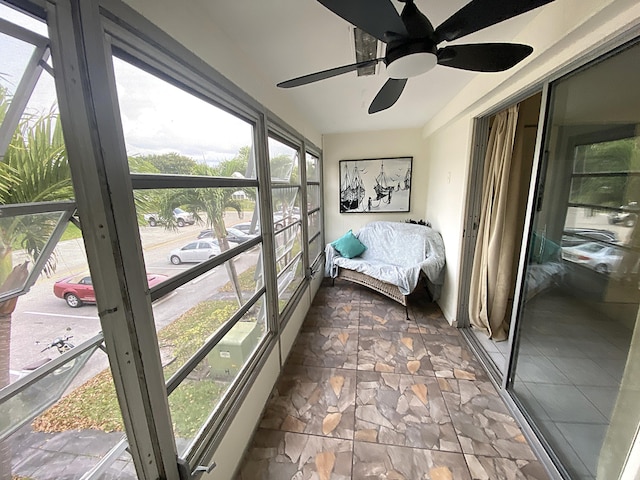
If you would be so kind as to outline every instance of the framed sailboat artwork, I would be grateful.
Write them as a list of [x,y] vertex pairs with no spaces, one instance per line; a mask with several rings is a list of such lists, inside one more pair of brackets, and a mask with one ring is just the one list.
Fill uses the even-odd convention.
[[340,213],[347,213],[410,212],[412,157],[396,157],[392,158],[360,159],[356,160],[343,160],[339,161],[340,177]]

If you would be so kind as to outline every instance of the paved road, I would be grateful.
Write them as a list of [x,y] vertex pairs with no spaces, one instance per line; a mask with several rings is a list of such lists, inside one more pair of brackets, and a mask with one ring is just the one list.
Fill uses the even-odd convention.
[[[56,298],[52,292],[53,283],[59,278],[88,270],[82,241],[78,239],[62,242],[57,248],[58,267],[54,278],[41,278],[27,294],[19,299],[12,321],[11,354],[11,371],[18,372],[26,366],[43,358],[56,356],[57,352],[51,350],[41,353],[43,346],[35,342],[47,343],[59,335],[72,335],[76,345],[94,336],[100,329],[96,305],[87,305],[74,309],[67,306],[64,300]],[[157,328],[162,328],[191,307],[211,296],[219,287],[228,282],[227,270],[221,266],[181,287],[175,292],[155,302],[153,308]],[[172,265],[168,259],[168,252],[196,238],[202,226],[188,226],[176,231],[167,231],[162,228],[141,227],[141,237],[147,271],[172,276],[191,267],[193,265]],[[73,384],[79,385],[108,366],[106,355],[98,350]],[[258,249],[254,248],[235,262],[239,273],[257,262]],[[13,381],[18,377],[13,375]]]

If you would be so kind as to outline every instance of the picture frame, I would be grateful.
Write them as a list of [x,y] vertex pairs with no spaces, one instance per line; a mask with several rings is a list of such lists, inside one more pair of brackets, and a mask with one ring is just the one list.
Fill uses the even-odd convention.
[[413,157],[393,157],[391,158],[382,158],[343,160],[339,161],[340,183],[340,213],[367,213],[410,212],[412,168]]

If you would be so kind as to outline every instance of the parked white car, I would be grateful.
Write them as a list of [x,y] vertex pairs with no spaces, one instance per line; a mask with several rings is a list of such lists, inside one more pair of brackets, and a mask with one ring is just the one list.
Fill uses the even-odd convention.
[[198,240],[189,243],[180,248],[172,250],[169,255],[169,260],[172,264],[177,265],[184,263],[199,263],[207,260],[221,253],[219,246],[215,240]]
[[616,271],[622,257],[620,250],[617,248],[595,242],[588,242],[574,247],[562,247],[562,259],[583,265],[594,270],[599,273],[608,274]]
[[[178,227],[183,227],[186,225],[192,225],[196,222],[192,214],[183,210],[179,208],[175,208],[173,211],[173,217]],[[149,226],[154,227],[159,224],[164,223],[162,218],[156,213],[152,213],[148,214],[144,214],[144,219],[148,222]]]

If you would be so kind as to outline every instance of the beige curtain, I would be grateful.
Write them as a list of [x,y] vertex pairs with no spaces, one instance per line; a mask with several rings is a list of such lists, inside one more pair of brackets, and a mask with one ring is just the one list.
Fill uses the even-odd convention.
[[482,207],[474,256],[469,303],[469,313],[471,325],[483,331],[491,338],[498,341],[508,339],[509,314],[508,309],[510,293],[513,289],[513,262],[517,239],[521,238],[518,231],[519,225],[517,221],[519,188],[509,188],[510,179],[519,177],[520,162],[514,160],[514,146],[519,106],[515,105],[496,115],[492,125],[484,166],[483,181]]

